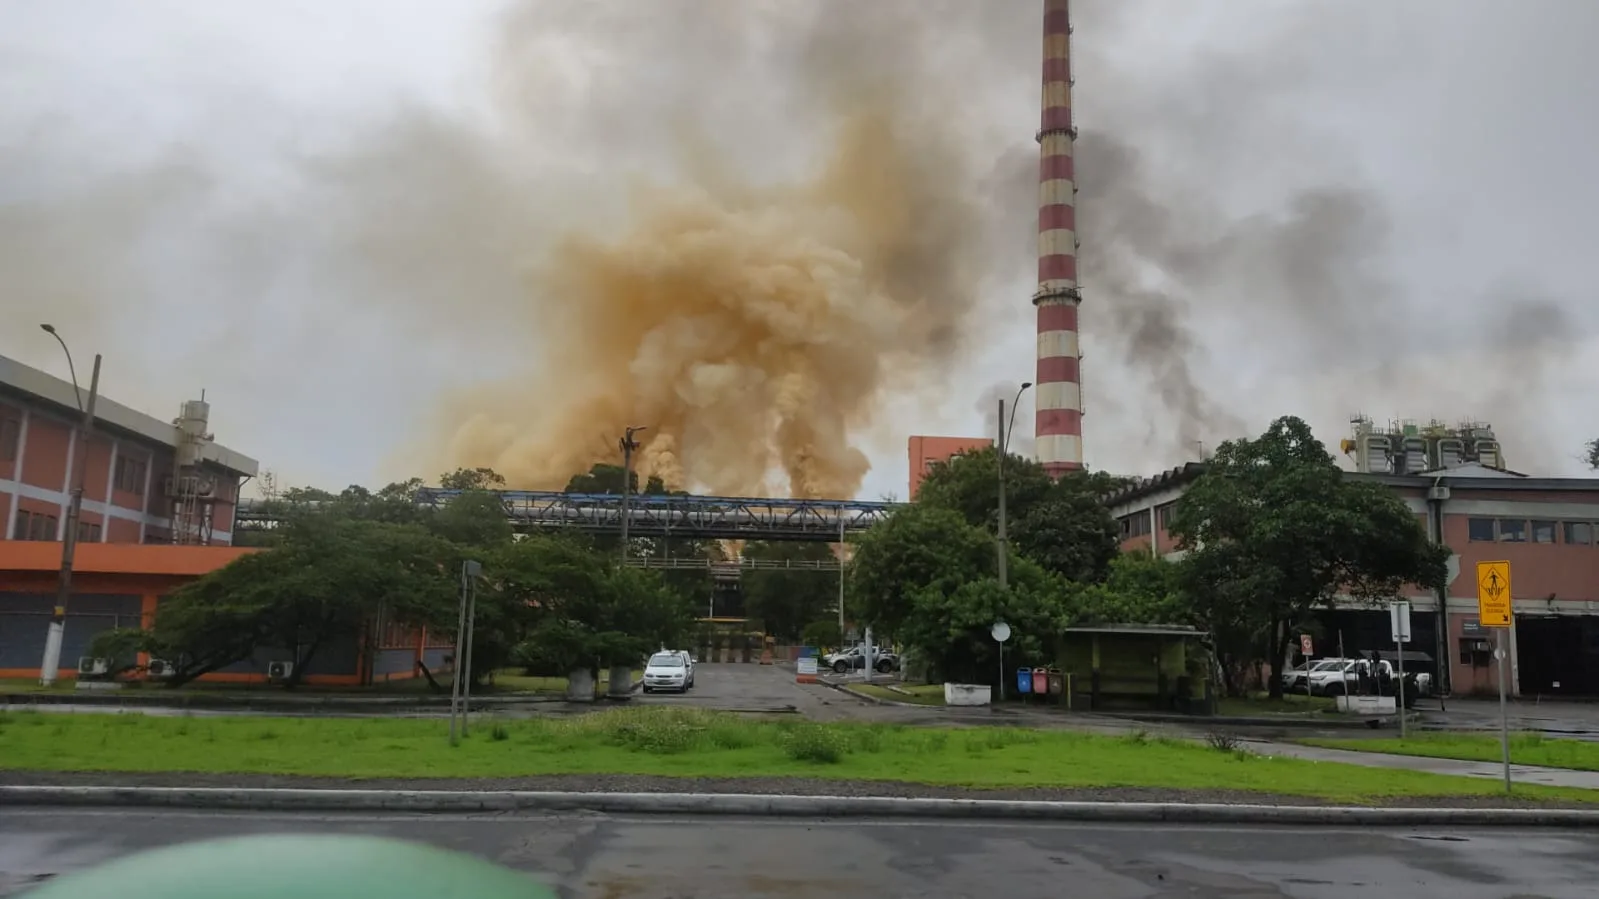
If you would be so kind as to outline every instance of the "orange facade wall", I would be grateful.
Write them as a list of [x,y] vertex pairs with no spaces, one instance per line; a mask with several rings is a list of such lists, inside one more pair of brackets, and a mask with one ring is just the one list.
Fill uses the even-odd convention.
[[934,465],[948,460],[959,453],[981,450],[993,446],[993,438],[918,436],[911,436],[908,442],[909,473],[908,496],[914,501],[921,483],[927,473]]
[[16,460],[21,448],[21,434],[22,412],[21,408],[7,403],[0,403],[0,480],[14,480],[16,476]]
[[[1511,565],[1512,597],[1517,601],[1556,599],[1561,600],[1599,601],[1599,547],[1592,545],[1569,545],[1558,541],[1565,535],[1557,532],[1555,543],[1505,542],[1470,540],[1469,518],[1479,516],[1445,515],[1444,534],[1446,542],[1461,558],[1461,572],[1468,577],[1480,561],[1508,561]],[[1536,504],[1528,503],[1529,513],[1515,515],[1516,519],[1539,520]],[[1551,516],[1546,520],[1564,522]]]
[[37,415],[30,415],[27,429],[20,474],[16,479],[22,483],[47,490],[60,491],[67,488],[67,461],[72,431],[67,423]]
[[[249,553],[265,551],[257,548],[222,546],[181,546],[104,543],[79,545],[74,567],[73,594],[139,595],[141,626],[151,627],[161,597],[205,574],[214,571]],[[60,561],[61,543],[0,540],[0,593],[51,593],[56,589]],[[423,630],[392,628],[380,641],[380,649],[404,649],[420,662],[429,649],[452,645],[449,638]],[[217,672],[200,677],[203,682],[241,684],[268,683],[266,674],[258,672]],[[360,686],[364,675],[358,674],[307,674],[302,682],[310,685],[333,686]],[[32,679],[39,675],[38,669],[0,669],[0,678]],[[395,680],[417,676],[415,670],[382,674],[376,679]],[[365,672],[368,647],[361,647],[355,670]],[[76,678],[76,669],[69,665],[62,667],[60,678]]]

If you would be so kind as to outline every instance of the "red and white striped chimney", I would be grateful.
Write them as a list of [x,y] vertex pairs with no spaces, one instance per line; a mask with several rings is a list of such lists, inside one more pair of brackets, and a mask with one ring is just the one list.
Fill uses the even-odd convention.
[[1036,138],[1041,146],[1038,233],[1038,288],[1033,300],[1037,311],[1037,344],[1035,454],[1052,478],[1083,467],[1082,416],[1078,332],[1077,242],[1075,220],[1074,136],[1071,102],[1070,32],[1068,0],[1045,0],[1042,110],[1041,127]]

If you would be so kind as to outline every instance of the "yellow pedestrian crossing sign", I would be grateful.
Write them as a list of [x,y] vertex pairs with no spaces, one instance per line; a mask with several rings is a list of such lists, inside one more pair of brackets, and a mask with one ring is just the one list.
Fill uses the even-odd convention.
[[1479,607],[1479,622],[1482,627],[1511,627],[1512,609],[1510,565],[1508,561],[1477,562],[1477,572]]

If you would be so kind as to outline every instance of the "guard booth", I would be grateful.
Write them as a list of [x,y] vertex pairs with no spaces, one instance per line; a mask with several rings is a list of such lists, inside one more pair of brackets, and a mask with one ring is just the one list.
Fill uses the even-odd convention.
[[1192,714],[1214,714],[1216,693],[1209,676],[1211,654],[1203,633],[1191,627],[1174,625],[1104,625],[1072,627],[1064,631],[1059,666],[1073,692],[1071,708],[1088,711],[1165,711]]

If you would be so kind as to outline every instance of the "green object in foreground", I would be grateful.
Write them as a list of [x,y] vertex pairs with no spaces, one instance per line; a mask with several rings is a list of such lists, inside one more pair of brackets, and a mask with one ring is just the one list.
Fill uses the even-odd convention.
[[522,874],[470,855],[394,839],[343,835],[284,835],[251,836],[189,843],[142,852],[61,877],[24,894],[27,899],[80,899],[115,896],[119,899],[349,899],[366,895],[393,899],[554,899],[554,892]]

